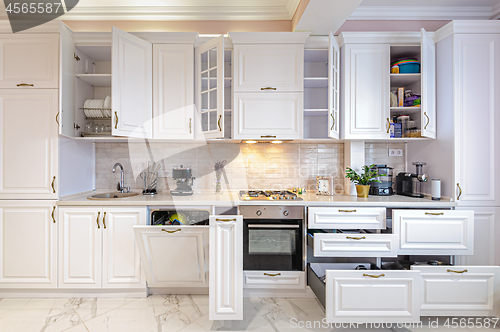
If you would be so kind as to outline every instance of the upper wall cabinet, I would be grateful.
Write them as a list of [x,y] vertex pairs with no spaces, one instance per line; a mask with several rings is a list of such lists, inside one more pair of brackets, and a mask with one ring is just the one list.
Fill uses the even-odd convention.
[[56,34],[35,35],[31,34],[9,34],[0,36],[0,88],[35,88],[43,89],[52,88],[57,89],[59,80],[58,73],[58,64],[59,60],[58,51],[58,44],[59,36]]
[[[407,141],[419,137],[436,138],[436,95],[435,72],[435,45],[433,40],[423,28],[421,33],[372,33],[368,32],[358,33],[342,33],[340,37],[342,44],[341,54],[343,66],[341,105],[343,112],[342,125],[343,129],[342,138],[347,139],[389,139],[391,122],[399,122],[404,121],[401,138]],[[417,69],[408,71],[406,66],[398,65],[399,72],[391,72],[391,64],[397,64],[398,60],[411,63]],[[398,119],[402,114],[408,117]]]

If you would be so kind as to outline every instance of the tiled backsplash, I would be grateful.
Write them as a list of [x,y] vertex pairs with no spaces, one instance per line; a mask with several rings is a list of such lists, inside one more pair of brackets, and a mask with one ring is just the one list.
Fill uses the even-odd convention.
[[[386,165],[393,168],[393,180],[395,183],[395,178],[398,173],[405,171],[405,143],[365,143],[365,163],[368,165],[373,164],[382,165]],[[388,156],[388,149],[403,149],[403,156]]]
[[[113,174],[111,170],[116,161],[125,167],[125,185],[135,189],[142,189],[143,183],[139,175],[149,162],[160,162],[162,166],[159,173],[158,190],[175,189],[175,182],[171,177],[172,167],[181,165],[192,168],[195,189],[213,190],[214,174],[213,166],[216,161],[227,160],[225,170],[227,181],[223,179],[223,189],[284,189],[296,187],[305,187],[311,191],[315,191],[316,175],[332,176],[338,193],[342,193],[344,174],[344,147],[342,143],[311,144],[307,143],[263,144],[207,143],[137,143],[96,143],[96,189],[115,189],[120,174]],[[404,169],[404,157],[388,157],[387,148],[404,148],[404,144],[396,144],[366,143],[366,163],[385,164],[394,167],[394,174]]]

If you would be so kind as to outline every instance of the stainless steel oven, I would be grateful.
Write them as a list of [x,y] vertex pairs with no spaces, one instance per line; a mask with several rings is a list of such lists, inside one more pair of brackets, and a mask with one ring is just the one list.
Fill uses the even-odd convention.
[[239,206],[239,212],[243,217],[244,226],[243,233],[243,270],[304,271],[305,264],[304,257],[304,208],[300,206]]

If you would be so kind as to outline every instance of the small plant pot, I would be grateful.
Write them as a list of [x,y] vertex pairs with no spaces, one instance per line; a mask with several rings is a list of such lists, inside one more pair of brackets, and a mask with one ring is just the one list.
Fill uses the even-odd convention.
[[369,193],[370,185],[356,185],[357,197],[367,198]]

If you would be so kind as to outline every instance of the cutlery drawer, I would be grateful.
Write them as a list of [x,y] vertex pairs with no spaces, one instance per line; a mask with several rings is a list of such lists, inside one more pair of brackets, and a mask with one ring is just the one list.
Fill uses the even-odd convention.
[[393,234],[348,234],[316,233],[308,239],[308,244],[312,244],[314,255],[316,257],[397,257],[397,236]]
[[384,229],[386,226],[386,208],[370,208],[348,207],[335,208],[329,207],[310,207],[308,210],[308,228],[315,229]]

